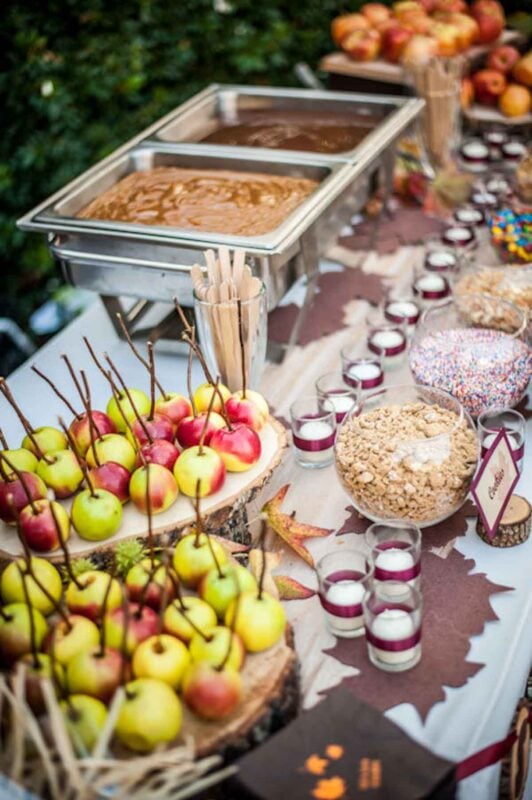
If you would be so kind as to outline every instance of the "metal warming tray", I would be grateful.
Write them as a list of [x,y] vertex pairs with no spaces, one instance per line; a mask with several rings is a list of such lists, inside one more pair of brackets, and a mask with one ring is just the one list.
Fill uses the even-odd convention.
[[[171,302],[176,295],[183,305],[193,305],[190,265],[203,261],[203,250],[221,245],[245,248],[253,271],[265,281],[270,309],[274,307],[298,277],[307,275],[306,299],[291,337],[292,343],[310,304],[318,271],[319,258],[336,240],[339,230],[367,201],[376,172],[383,173],[388,192],[391,188],[395,142],[421,111],[424,101],[401,98],[388,98],[306,90],[271,89],[213,85],[136,136],[17,221],[21,229],[47,233],[50,249],[71,284],[100,293],[113,321],[124,296],[139,299],[128,317],[132,324],[156,301]],[[76,214],[92,200],[133,170],[146,170],[162,164],[201,169],[228,169],[317,179],[320,185],[274,230],[264,236],[241,237],[168,227],[76,218]],[[195,118],[199,124],[213,114],[222,102],[258,102],[300,104],[319,113],[350,103],[382,116],[382,121],[351,153],[338,156],[273,149],[166,142],[161,137],[186,135]]]
[[[270,306],[274,306],[291,284],[281,269],[296,256],[316,264],[318,256],[333,242],[339,228],[363,203],[367,195],[368,177],[365,173],[369,164],[351,165],[317,156],[294,154],[263,158],[240,152],[235,148],[210,148],[208,153],[198,152],[194,145],[153,145],[145,144],[106,162],[78,179],[18,222],[26,230],[49,232],[51,251],[61,263],[69,281],[104,295],[128,295],[154,301],[171,301],[176,294],[186,305],[192,302],[189,268],[194,262],[203,260],[201,254],[204,249],[221,245],[245,248],[254,263],[255,270],[267,284]],[[163,165],[207,169],[226,169],[311,178],[320,182],[318,188],[292,212],[279,227],[266,235],[246,237],[204,233],[193,230],[99,220],[78,219],[75,215],[91,201],[131,171],[144,170]],[[299,266],[298,273],[309,272],[307,266]]]
[[[259,111],[264,112],[309,112],[322,119],[335,114],[349,115],[369,131],[358,145],[344,152],[333,154],[327,154],[327,158],[351,161],[358,161],[361,154],[368,150],[376,155],[398,138],[417,116],[423,105],[423,101],[415,98],[317,90],[213,84],[180,106],[160,121],[159,125],[144,132],[144,139],[154,136],[161,141],[174,143],[181,142],[196,143],[225,124],[237,121],[239,112]],[[254,147],[241,147],[265,157],[273,149]],[[274,153],[293,153],[297,151],[276,149]],[[216,145],[201,142],[200,147],[212,147]]]

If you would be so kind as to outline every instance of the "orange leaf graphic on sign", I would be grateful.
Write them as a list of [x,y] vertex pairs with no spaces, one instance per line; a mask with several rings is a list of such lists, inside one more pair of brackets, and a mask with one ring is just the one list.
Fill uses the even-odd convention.
[[334,760],[340,759],[344,753],[344,749],[342,746],[335,744],[330,744],[326,749],[326,755],[330,758]]
[[320,758],[317,754],[312,754],[305,762],[305,769],[309,772],[315,775],[323,775],[328,764],[329,763],[327,759]]
[[312,797],[316,798],[316,800],[340,800],[345,796],[346,786],[345,782],[341,777],[336,776],[331,778],[320,780],[312,792]]

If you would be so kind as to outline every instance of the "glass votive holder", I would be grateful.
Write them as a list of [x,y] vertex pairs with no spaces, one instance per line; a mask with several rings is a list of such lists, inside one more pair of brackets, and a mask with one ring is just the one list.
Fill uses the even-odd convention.
[[344,383],[358,391],[363,392],[374,389],[382,385],[384,378],[384,373],[382,368],[380,356],[376,355],[367,355],[361,356],[353,354],[349,348],[344,348],[340,353],[342,368],[342,374]]
[[420,591],[402,582],[394,581],[379,582],[375,581],[362,600],[366,638],[368,643],[368,656],[373,665],[387,672],[401,672],[412,668],[421,660],[421,633],[422,601]]
[[453,217],[458,226],[464,226],[473,228],[485,224],[485,215],[482,209],[471,205],[472,206],[463,206],[456,209],[453,214]]
[[364,552],[354,549],[340,548],[336,551],[328,554],[321,558],[316,566],[319,586],[319,596],[328,629],[336,636],[346,638],[355,638],[364,634],[364,625],[362,601],[368,588],[369,578],[368,566]]
[[334,446],[336,430],[336,417],[334,409],[325,409],[319,396],[307,396],[293,403],[290,408],[293,445],[297,460],[300,465],[307,468],[318,468],[325,467],[333,463],[334,457]]
[[481,457],[483,458],[488,452],[500,430],[504,429],[507,435],[513,458],[519,473],[521,474],[525,449],[525,442],[526,424],[523,415],[513,409],[507,408],[489,408],[479,414],[477,424],[481,447]]
[[454,272],[457,268],[459,263],[458,255],[453,250],[446,247],[442,244],[440,239],[428,241],[423,266],[429,272],[446,273]]
[[450,296],[451,292],[451,285],[449,280],[445,275],[435,272],[423,272],[415,276],[412,288],[415,295],[419,300],[420,304],[425,308]]
[[473,228],[469,226],[457,223],[454,225],[450,226],[443,231],[441,238],[443,244],[461,251],[473,249],[477,243],[475,232]]
[[337,424],[341,423],[347,414],[357,402],[357,391],[360,383],[353,378],[349,386],[345,384],[342,373],[338,372],[330,372],[321,376],[315,383],[317,395],[321,400],[321,407],[329,411],[334,410]]
[[375,581],[384,581],[403,582],[416,589],[420,589],[421,555],[421,533],[419,527],[413,523],[403,520],[390,520],[371,524],[365,534],[365,539],[370,551],[370,563],[373,569],[372,576]]
[[485,214],[498,208],[499,204],[499,198],[497,194],[489,191],[484,187],[474,190],[470,197],[471,204],[476,208],[482,210]]
[[399,367],[405,360],[408,344],[408,338],[405,320],[396,323],[386,318],[380,308],[369,312],[367,316],[367,348],[374,354],[380,357],[380,362],[384,371]]
[[409,334],[413,331],[421,314],[421,308],[416,299],[408,295],[402,296],[403,295],[396,296],[390,295],[384,303],[384,315],[387,320],[404,325]]

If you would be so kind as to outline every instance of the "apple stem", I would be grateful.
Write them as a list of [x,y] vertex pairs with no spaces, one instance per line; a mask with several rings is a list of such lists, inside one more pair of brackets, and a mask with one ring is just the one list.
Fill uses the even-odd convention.
[[83,405],[85,405],[83,391],[80,383],[73,367],[67,355],[63,353],[60,357],[64,362],[67,367],[68,371]]
[[[92,413],[92,404],[90,390],[85,372],[81,370],[81,375],[85,390],[86,396],[86,400],[85,404],[86,414],[89,426],[90,448],[94,458],[97,467],[101,466],[101,462],[95,444],[97,438],[101,438],[101,434],[94,421]],[[96,437],[95,432],[97,433],[97,437]]]
[[[129,331],[121,314],[117,312],[116,316],[127,343],[135,356],[145,368],[150,373],[150,365],[138,350],[133,341]],[[167,400],[168,396],[161,384],[157,379],[154,370],[153,378],[157,387],[161,393],[163,399]]]
[[74,440],[63,419],[60,416],[58,419],[60,426],[66,437],[73,453],[83,474],[85,480],[89,489],[90,493],[93,498],[97,496],[92,481],[90,477],[88,468],[77,452]]
[[80,590],[84,588],[83,584],[77,578],[73,570],[69,552],[64,538],[62,529],[56,514],[53,502],[50,502],[50,509],[56,530],[61,549],[64,555],[66,571],[70,579],[75,585]]
[[210,371],[207,366],[206,362],[200,347],[192,334],[194,330],[187,318],[176,296],[174,300],[175,307],[183,325],[184,330],[181,335],[181,337],[193,350],[198,359],[203,370],[208,383],[214,384],[214,379]]
[[237,592],[234,602],[234,610],[230,621],[229,628],[230,633],[229,640],[229,644],[224,659],[216,668],[220,673],[225,668],[231,653],[233,642],[233,636],[239,611],[241,594],[240,584],[235,574],[234,576],[234,580],[236,584]]
[[266,551],[265,547],[266,529],[266,520],[263,518],[261,522],[260,543],[260,548],[262,557],[258,588],[258,599],[262,601],[263,590],[263,586],[266,573]]
[[214,390],[218,396],[220,400],[221,407],[220,412],[224,420],[229,431],[233,430],[232,424],[228,416],[224,398],[219,387],[218,383],[214,386]]
[[108,381],[112,392],[113,397],[115,400],[117,408],[121,416],[125,426],[131,435],[133,446],[145,464],[145,460],[142,454],[130,422],[129,421],[120,403],[120,392],[112,377],[111,371],[104,373],[104,375],[106,375]]
[[157,628],[156,635],[159,646],[162,647],[161,638],[163,623],[164,612],[168,603],[169,589],[169,565],[168,563],[169,557],[167,552],[165,552],[163,564],[164,570],[164,584],[161,596],[161,601],[158,616]]
[[153,439],[142,417],[139,413],[135,405],[128,387],[116,367],[107,353],[105,353],[104,356],[111,369],[117,378],[130,404],[135,416],[142,428],[150,444],[153,444]]
[[105,656],[106,646],[106,630],[105,621],[110,593],[116,573],[116,560],[113,552],[111,566],[109,572],[109,580],[104,595],[101,608],[100,621],[100,633],[99,650],[96,656],[102,658]]
[[216,382],[213,386],[213,392],[212,392],[207,411],[205,420],[200,437],[199,444],[198,455],[203,455],[204,440],[207,432],[209,420],[213,407],[215,398],[217,393],[217,389],[219,381],[219,377],[217,377]]
[[[217,558],[209,533],[206,531],[204,531],[209,549],[216,568],[219,578],[222,579],[226,577],[223,572],[221,568],[220,564]],[[198,506],[199,508],[199,498],[197,498]]]
[[155,371],[155,366],[153,348],[153,343],[148,340],[147,345],[149,360],[150,393],[150,409],[148,419],[153,421],[155,410],[155,390],[156,386]]
[[142,588],[139,598],[138,605],[139,606],[136,615],[137,619],[140,619],[143,610],[146,604],[147,593],[152,582],[154,578],[156,572],[160,565],[155,559],[152,559],[150,568],[146,571],[147,573],[147,578],[146,582]]
[[[193,416],[197,418],[197,412],[193,394],[192,389],[192,364],[194,352],[193,347],[189,346],[188,358],[187,367],[187,389],[191,404],[192,408]],[[196,328],[192,327],[192,338],[195,342],[195,329]]]
[[24,556],[26,564],[26,570],[37,586],[43,593],[52,605],[55,611],[63,620],[70,631],[72,626],[67,615],[62,607],[60,602],[57,601],[38,577],[33,567],[30,550],[24,533],[19,523],[17,523],[17,530],[24,552]]
[[77,412],[71,402],[67,399],[65,395],[61,393],[52,380],[37,368],[37,367],[34,363],[31,367],[32,371],[36,374],[43,380],[47,383],[56,395],[64,404],[73,415],[75,419],[79,419],[81,416],[81,414]]
[[0,445],[1,445],[3,449],[8,450],[9,448],[8,444],[2,429],[0,427]]
[[241,360],[242,382],[242,397],[246,399],[246,373],[245,350],[243,331],[242,304],[240,299],[237,300],[238,322],[238,329]]
[[4,378],[0,376],[0,390],[15,412],[32,444],[39,459],[43,459],[48,463],[52,463],[51,459],[45,455],[39,446],[34,434],[34,431],[28,420],[23,413],[16,401]]
[[25,477],[21,472],[4,453],[0,453],[0,462],[5,462],[10,470],[15,474],[16,478],[20,483],[22,487],[32,511],[36,516],[38,513],[38,509],[27,485]]
[[20,575],[25,601],[28,608],[30,633],[30,641],[33,666],[35,669],[39,669],[39,661],[37,651],[35,621],[33,614],[33,609],[30,603],[29,593],[25,578],[25,574],[19,564],[17,562],[17,566]]
[[192,621],[189,616],[181,593],[181,589],[178,580],[171,570],[168,573],[168,574],[173,585],[176,596],[180,606],[179,611],[187,622],[196,633],[202,637],[205,642],[210,642],[212,639],[212,635],[207,634]]
[[194,548],[196,549],[200,547],[200,538],[202,531],[202,521],[200,507],[200,492],[201,480],[199,477],[196,481],[196,487],[195,494],[194,507],[196,518],[196,533],[194,543]]
[[145,468],[146,472],[146,504],[148,520],[148,547],[152,564],[155,560],[155,557],[153,535],[153,523],[152,502],[150,490],[151,488],[151,482],[150,467],[148,463]]
[[88,420],[89,425],[89,429],[94,429],[98,438],[101,438],[102,434],[94,418],[92,409],[93,409],[91,392],[85,371],[80,369],[80,374],[82,379],[85,395],[83,403]]
[[122,611],[123,609],[123,633],[120,646],[120,650],[122,658],[119,682],[121,686],[125,685],[127,662],[128,664],[127,642],[127,638],[130,621],[130,616],[129,601],[126,588],[123,586]]

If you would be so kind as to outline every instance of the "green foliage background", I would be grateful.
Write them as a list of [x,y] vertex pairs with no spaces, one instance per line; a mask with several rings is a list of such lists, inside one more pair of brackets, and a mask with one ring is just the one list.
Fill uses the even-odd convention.
[[127,4],[109,0],[62,0],[6,2],[0,39],[3,63],[0,81],[4,121],[0,145],[0,255],[3,279],[2,307],[8,305],[22,323],[37,303],[41,301],[58,280],[43,237],[31,236],[16,229],[16,218],[151,122],[213,81],[253,83],[294,84],[293,65],[301,59],[314,66],[321,55],[330,49],[329,26],[331,18],[341,11],[358,7],[360,0],[265,0],[234,0],[224,14],[216,10],[212,0],[133,0]]
[[[329,23],[338,12],[357,9],[364,0],[144,0],[10,0],[4,0],[0,14],[0,95],[2,106],[2,134],[0,138],[0,259],[3,281],[0,296],[0,315],[7,311],[24,324],[29,314],[59,282],[43,236],[31,236],[16,229],[16,218],[170,109],[213,81],[284,85],[297,83],[292,68],[300,59],[315,67],[321,55],[330,50]],[[529,10],[532,0],[506,0],[506,12]]]

